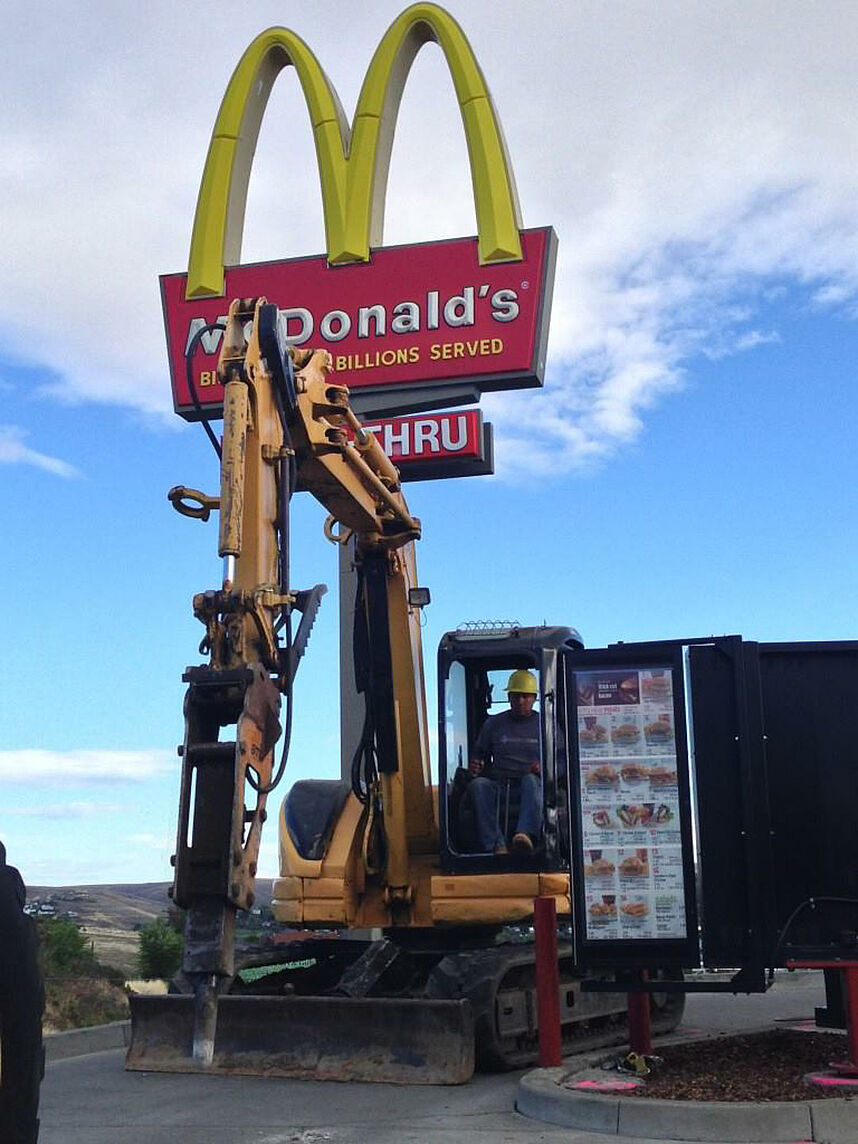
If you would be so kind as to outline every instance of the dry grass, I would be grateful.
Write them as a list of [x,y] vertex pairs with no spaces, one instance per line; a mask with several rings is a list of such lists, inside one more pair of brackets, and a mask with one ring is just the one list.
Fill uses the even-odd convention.
[[168,991],[168,982],[158,979],[136,979],[134,980],[128,980],[125,984],[126,992],[149,996],[166,995]]
[[100,964],[114,966],[128,977],[136,976],[139,972],[139,933],[115,928],[86,926],[83,931],[85,935],[92,943],[95,955]]
[[46,981],[46,999],[44,1019],[44,1032],[53,1032],[102,1024],[127,1019],[129,1012],[126,993],[121,986],[111,984],[103,979],[71,977]]

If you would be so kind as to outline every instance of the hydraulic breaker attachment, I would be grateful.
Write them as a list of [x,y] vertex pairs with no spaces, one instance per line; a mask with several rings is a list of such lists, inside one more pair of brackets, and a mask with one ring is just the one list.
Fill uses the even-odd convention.
[[[226,991],[234,974],[235,911],[252,908],[261,829],[266,817],[265,803],[272,772],[274,746],[281,730],[279,722],[280,692],[259,664],[235,669],[189,668],[184,677],[189,685],[185,703],[186,732],[182,751],[183,767],[173,893],[175,904],[187,909],[182,973],[193,989],[195,1018],[194,1057],[203,1065],[211,1062],[218,1011],[218,994]],[[234,723],[234,739],[220,740],[220,730]]]
[[280,1076],[309,1079],[407,1084],[463,1084],[474,1072],[474,1021],[468,1000],[444,1000],[284,996],[220,996],[211,1063],[203,1064],[193,1051],[195,1032],[195,998],[186,995],[158,996],[131,996],[132,1036],[124,1067],[138,1071],[227,1073]]

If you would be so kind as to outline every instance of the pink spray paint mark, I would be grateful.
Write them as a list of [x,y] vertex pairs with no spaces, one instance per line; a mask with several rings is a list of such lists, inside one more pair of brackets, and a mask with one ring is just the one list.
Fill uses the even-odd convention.
[[583,1080],[571,1085],[574,1089],[613,1093],[614,1092],[625,1092],[639,1087],[637,1083],[633,1081],[618,1081]]

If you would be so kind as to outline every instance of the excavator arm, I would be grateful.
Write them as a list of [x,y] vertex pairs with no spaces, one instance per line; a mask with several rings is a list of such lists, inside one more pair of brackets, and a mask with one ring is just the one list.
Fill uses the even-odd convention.
[[[409,851],[437,842],[426,743],[422,667],[410,648],[408,584],[420,522],[408,512],[395,469],[370,432],[364,430],[350,408],[347,389],[334,383],[327,352],[296,352],[282,344],[276,307],[261,299],[236,300],[230,306],[217,372],[224,389],[223,439],[220,448],[220,495],[216,498],[179,485],[167,495],[179,512],[204,519],[219,509],[218,551],[224,562],[222,587],[194,596],[194,613],[206,629],[201,645],[210,662],[188,668],[179,816],[172,897],[187,912],[182,976],[194,999],[193,1060],[203,1068],[212,1064],[219,997],[233,979],[236,910],[251,908],[267,797],[279,781],[288,749],[293,679],[324,587],[296,593],[289,582],[289,501],[294,491],[307,490],[329,510],[326,532],[331,539],[354,538],[371,657],[367,701],[374,765],[366,769],[364,796],[376,813],[364,815],[367,843],[384,855],[382,876],[392,917],[412,903]],[[286,698],[286,742],[278,766],[274,759],[281,732],[281,696]],[[301,623],[293,638],[293,612],[303,611]]]

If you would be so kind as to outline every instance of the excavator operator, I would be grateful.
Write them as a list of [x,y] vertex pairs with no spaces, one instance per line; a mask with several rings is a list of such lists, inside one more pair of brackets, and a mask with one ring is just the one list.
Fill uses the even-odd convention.
[[507,685],[509,710],[487,718],[480,731],[468,765],[472,778],[467,791],[474,811],[478,840],[482,851],[497,854],[508,853],[506,834],[500,823],[501,797],[505,796],[508,807],[511,794],[518,795],[519,802],[516,828],[512,840],[513,851],[520,853],[531,853],[540,834],[541,806],[540,720],[533,708],[538,692],[537,679],[531,671],[520,669],[510,675]]

